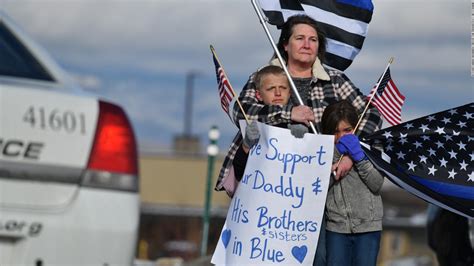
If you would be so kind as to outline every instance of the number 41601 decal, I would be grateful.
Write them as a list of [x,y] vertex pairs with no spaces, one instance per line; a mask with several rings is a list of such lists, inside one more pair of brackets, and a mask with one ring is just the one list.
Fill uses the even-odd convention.
[[30,106],[24,114],[23,117],[23,122],[30,124],[32,128],[36,128],[44,130],[50,130],[58,132],[63,131],[69,133],[78,133],[82,135],[86,133],[85,117],[84,113],[76,112],[70,110],[48,109],[41,107]]

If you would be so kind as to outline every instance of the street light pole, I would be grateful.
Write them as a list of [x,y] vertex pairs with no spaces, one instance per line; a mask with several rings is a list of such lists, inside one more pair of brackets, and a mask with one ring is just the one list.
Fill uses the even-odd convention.
[[201,247],[201,256],[205,256],[207,254],[208,238],[210,214],[211,192],[211,183],[214,166],[215,157],[218,153],[217,141],[219,137],[220,133],[217,126],[213,125],[208,134],[210,141],[210,143],[207,148],[208,158],[208,164],[206,185],[206,189],[204,209],[203,218],[203,229]]

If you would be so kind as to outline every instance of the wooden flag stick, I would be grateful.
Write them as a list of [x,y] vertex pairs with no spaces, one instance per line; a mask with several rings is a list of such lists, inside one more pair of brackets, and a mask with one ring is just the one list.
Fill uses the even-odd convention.
[[[376,85],[376,87],[370,95],[370,97],[369,101],[366,106],[364,110],[360,116],[358,121],[356,125],[353,129],[351,133],[354,134],[357,130],[363,118],[367,111],[370,104],[371,103],[374,96],[378,89],[383,78],[389,67],[393,62],[394,61],[394,57],[391,57],[389,60],[388,64],[385,69],[383,73],[379,79]],[[336,170],[344,156],[344,154],[342,154],[337,163]],[[334,171],[333,174],[336,175],[336,171]]]
[[[247,123],[248,125],[250,122],[241,104],[235,91],[230,83],[230,82],[224,70],[223,72],[225,78],[228,82],[229,86],[232,91],[233,94],[236,99],[237,104],[238,104]],[[217,55],[213,46],[211,45],[210,44],[210,49],[213,54],[218,62],[221,67],[222,65]],[[231,108],[233,108],[232,106]]]

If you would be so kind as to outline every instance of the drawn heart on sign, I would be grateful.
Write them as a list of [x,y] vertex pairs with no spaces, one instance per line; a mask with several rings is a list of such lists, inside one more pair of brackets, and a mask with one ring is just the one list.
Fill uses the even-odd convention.
[[302,247],[294,246],[292,249],[292,254],[296,259],[297,260],[301,263],[302,263],[307,253],[307,246],[305,245],[300,246]]
[[224,246],[226,249],[228,245],[231,237],[231,230],[229,229],[227,229],[223,231],[222,234],[221,238]]

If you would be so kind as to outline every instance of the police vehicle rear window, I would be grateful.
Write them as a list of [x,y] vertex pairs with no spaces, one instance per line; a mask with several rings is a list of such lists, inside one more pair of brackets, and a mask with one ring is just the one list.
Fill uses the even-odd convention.
[[7,76],[49,81],[55,81],[46,70],[34,57],[26,48],[9,30],[0,20],[0,76]]

